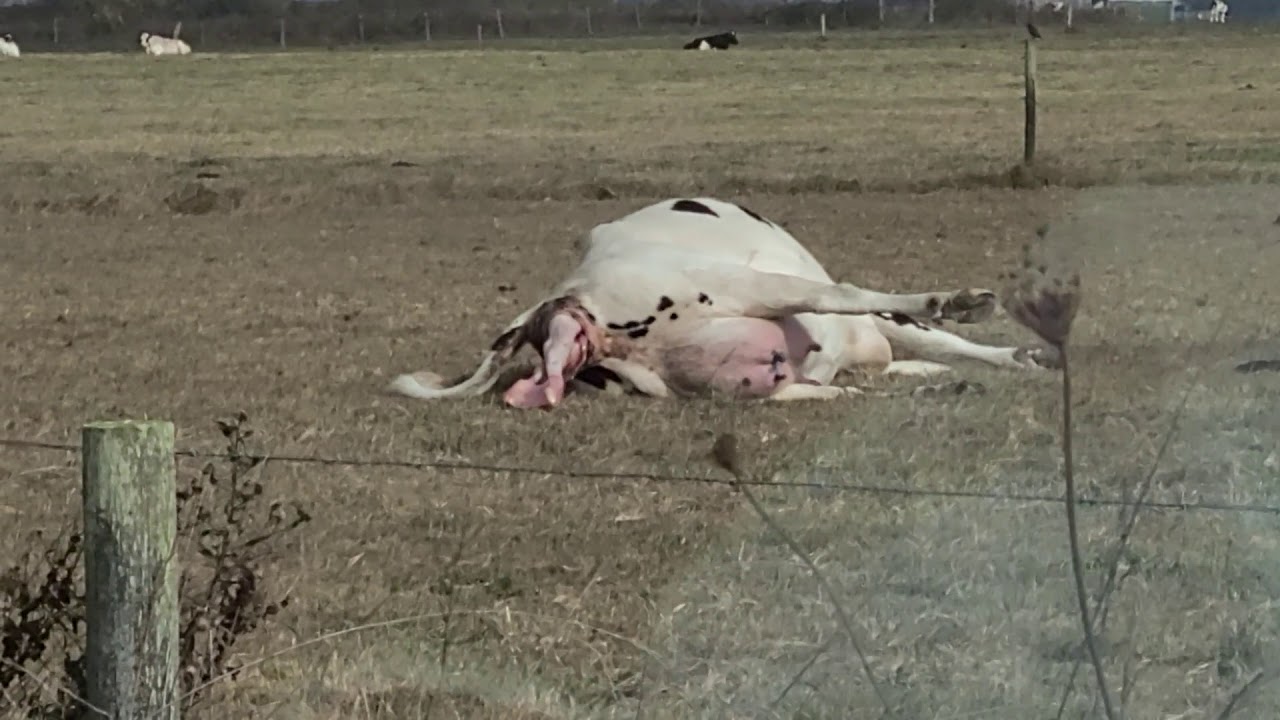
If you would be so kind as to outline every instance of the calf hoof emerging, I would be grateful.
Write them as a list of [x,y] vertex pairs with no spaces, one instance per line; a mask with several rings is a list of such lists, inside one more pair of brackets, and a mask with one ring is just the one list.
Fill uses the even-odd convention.
[[971,288],[956,292],[944,301],[935,313],[934,320],[950,320],[962,324],[974,324],[986,321],[993,315],[997,303],[996,294],[990,290]]

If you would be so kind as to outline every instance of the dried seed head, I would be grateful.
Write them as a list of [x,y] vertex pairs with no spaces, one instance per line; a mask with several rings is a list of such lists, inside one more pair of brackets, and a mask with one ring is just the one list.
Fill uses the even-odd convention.
[[1013,319],[1034,332],[1047,342],[1060,348],[1066,344],[1080,304],[1082,292],[1079,272],[1069,268],[1063,259],[1049,258],[1045,246],[1047,227],[1040,227],[1037,242],[1023,246],[1023,258],[1020,270],[1007,277],[1009,285],[1003,294],[1003,307]]

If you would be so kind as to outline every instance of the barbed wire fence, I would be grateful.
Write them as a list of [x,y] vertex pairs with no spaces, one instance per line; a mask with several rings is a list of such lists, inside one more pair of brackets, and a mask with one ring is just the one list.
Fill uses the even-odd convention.
[[[776,480],[719,478],[706,475],[684,475],[623,471],[590,470],[558,467],[541,467],[495,463],[478,463],[444,460],[421,460],[382,458],[346,458],[333,456],[276,454],[248,454],[245,458],[260,463],[270,463],[359,468],[391,468],[451,473],[462,472],[540,476],[568,480],[646,481],[671,484],[742,485],[773,488],[816,490],[874,495],[998,502],[1018,502],[1061,505],[1065,500],[1063,496],[1037,493],[989,492],[852,483],[835,479],[846,472],[838,468],[818,466],[812,469],[812,475],[833,477],[833,481],[817,480]],[[1118,507],[1185,512],[1206,512],[1280,515],[1280,505],[1200,500],[1143,500],[1082,496],[1076,503],[1083,507]],[[82,451],[78,444],[3,438],[0,447],[18,450],[48,450],[76,453]],[[175,457],[206,460],[226,459],[225,453],[180,449],[174,452]]]

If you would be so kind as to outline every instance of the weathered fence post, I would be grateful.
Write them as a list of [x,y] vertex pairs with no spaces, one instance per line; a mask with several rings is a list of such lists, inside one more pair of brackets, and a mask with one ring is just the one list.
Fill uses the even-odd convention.
[[827,27],[826,14],[822,13],[820,16],[820,37],[825,39],[827,34]]
[[172,422],[92,422],[82,428],[82,459],[86,621],[87,627],[85,653],[86,701],[114,718],[152,718],[177,720],[179,628],[178,574],[174,552],[177,520],[174,445],[175,432]]
[[642,28],[641,13],[641,3],[637,1],[633,4],[636,27],[638,30]]
[[423,15],[424,23],[424,41],[431,42],[431,23],[430,14],[428,11],[424,11]]
[[885,0],[879,0],[878,5],[878,18],[879,26],[883,27],[886,17],[886,5]]
[[593,34],[592,18],[591,13],[591,9],[589,6],[585,8],[586,31],[588,36],[592,36]]
[[55,45],[59,44],[60,29],[59,27],[60,23],[60,19],[58,17],[54,17],[53,21],[52,34],[52,40]]
[[933,25],[935,22],[935,0],[929,0],[928,9],[928,24]]
[[477,24],[476,29],[476,37],[478,47],[483,45],[483,24]]
[[357,16],[358,32],[359,43],[364,44],[366,41],[365,26],[363,14],[358,12]]
[[503,21],[502,12],[500,8],[495,9],[495,13],[497,28],[499,39],[505,39],[505,29]]
[[1032,38],[1028,38],[1024,41],[1025,49],[1024,72],[1025,76],[1025,117],[1024,140],[1024,164],[1031,165],[1034,161],[1036,146],[1037,116],[1036,85],[1036,46]]
[[279,42],[282,50],[287,50],[287,42],[286,21],[283,15],[279,20]]

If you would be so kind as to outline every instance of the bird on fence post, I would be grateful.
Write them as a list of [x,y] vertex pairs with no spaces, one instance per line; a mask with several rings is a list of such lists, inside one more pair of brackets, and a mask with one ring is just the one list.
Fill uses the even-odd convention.
[[1026,25],[1027,30],[1032,38],[1037,39],[1041,39],[1042,36],[1036,26],[1031,22],[1027,22]]

